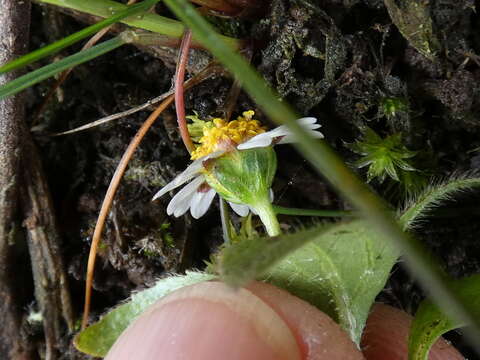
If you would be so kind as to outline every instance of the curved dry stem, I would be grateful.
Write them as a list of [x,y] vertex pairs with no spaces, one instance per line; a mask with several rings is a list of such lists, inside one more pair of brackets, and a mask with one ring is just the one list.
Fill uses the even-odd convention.
[[170,94],[147,119],[138,131],[126,150],[121,159],[113,176],[102,204],[95,228],[90,249],[87,268],[87,272],[85,294],[85,302],[82,323],[82,330],[87,326],[91,301],[91,295],[95,262],[98,247],[107,216],[109,212],[116,192],[119,186],[122,177],[125,172],[129,162],[138,146],[149,129],[161,113],[172,103],[174,96]]

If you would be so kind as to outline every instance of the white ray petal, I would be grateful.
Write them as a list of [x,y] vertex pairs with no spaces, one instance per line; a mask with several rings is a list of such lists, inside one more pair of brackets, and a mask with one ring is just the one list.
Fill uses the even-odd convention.
[[[267,132],[257,135],[253,137],[247,141],[241,144],[237,148],[240,150],[251,149],[249,148],[265,147],[271,145],[273,139],[282,137],[278,143],[283,144],[295,142],[295,139],[292,134],[290,130],[284,125],[280,126]],[[322,125],[317,123],[317,119],[313,117],[305,117],[297,120],[298,124],[302,126],[306,130],[315,138],[323,138],[323,134],[319,132],[313,131],[314,130],[320,128]]]
[[218,150],[216,151],[211,153],[207,155],[196,160],[197,161],[203,162],[209,159],[221,157],[219,156],[223,155],[226,151],[224,150]]
[[305,129],[306,128],[310,130],[314,130],[322,127],[322,125],[320,124],[310,124],[312,125],[308,125],[308,128],[306,125]]
[[[287,144],[297,142],[297,141],[295,136],[290,134],[290,135],[285,136],[277,142],[279,143],[277,144]],[[324,136],[321,132],[312,130],[309,130],[308,132],[312,137],[321,139],[325,137]]]
[[197,219],[203,216],[209,208],[217,192],[211,188],[208,191],[204,192],[197,191],[194,195],[191,202],[190,211],[193,218]]
[[284,136],[290,133],[290,131],[286,125],[282,125],[278,127],[265,133],[259,135],[263,135],[263,134],[267,135],[272,138],[281,137],[279,136]]
[[300,125],[304,125],[313,124],[317,122],[317,119],[314,117],[305,117],[297,120],[297,121]]
[[161,190],[156,193],[152,199],[153,201],[162,196],[166,193],[180,186],[194,177],[200,172],[203,166],[203,162],[210,159],[219,157],[225,153],[224,149],[209,154],[205,156],[195,160],[180,174],[176,177],[169,183],[164,186]]
[[269,146],[272,142],[273,138],[269,136],[260,136],[263,135],[267,135],[267,133],[264,133],[253,137],[245,142],[237,146],[237,149],[242,150],[250,149],[252,148],[265,147]]
[[186,182],[190,180],[198,174],[202,168],[202,163],[201,159],[198,159],[193,162],[180,174],[176,177],[169,183],[164,186],[161,190],[156,193],[152,199],[153,201],[162,196],[166,193],[182,185]]
[[199,176],[188,184],[175,195],[170,202],[167,207],[167,214],[172,216],[172,214],[176,217],[183,215],[190,207],[192,199],[196,192],[198,188],[204,181],[204,176]]
[[248,215],[249,211],[249,207],[247,205],[241,204],[237,204],[230,202],[228,202],[230,206],[234,211],[236,213],[240,216],[244,217]]

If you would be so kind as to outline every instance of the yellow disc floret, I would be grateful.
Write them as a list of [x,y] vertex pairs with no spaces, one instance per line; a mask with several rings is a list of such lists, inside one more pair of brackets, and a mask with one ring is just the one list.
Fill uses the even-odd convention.
[[261,126],[261,123],[257,120],[252,119],[254,111],[250,110],[245,112],[235,120],[228,122],[222,119],[218,118],[213,119],[212,122],[206,124],[203,128],[203,135],[199,140],[199,145],[191,154],[191,159],[193,160],[207,155],[220,149],[221,145],[232,141],[236,146],[261,133],[265,132],[265,127]]

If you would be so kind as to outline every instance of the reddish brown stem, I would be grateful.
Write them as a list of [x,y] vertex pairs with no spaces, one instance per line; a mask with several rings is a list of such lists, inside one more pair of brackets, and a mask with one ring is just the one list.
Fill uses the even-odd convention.
[[96,256],[97,251],[101,236],[107,216],[111,207],[113,199],[118,188],[122,177],[125,172],[129,162],[138,146],[149,129],[161,113],[173,102],[174,96],[172,95],[165,99],[147,119],[132,140],[122,157],[112,178],[100,210],[93,236],[88,260],[87,271],[84,312],[82,322],[82,330],[87,326],[91,300],[91,294]]
[[186,122],[184,100],[184,81],[186,64],[188,60],[188,56],[191,42],[192,34],[190,29],[186,29],[182,40],[175,76],[175,104],[178,124],[181,136],[185,146],[190,154],[195,148],[190,136]]

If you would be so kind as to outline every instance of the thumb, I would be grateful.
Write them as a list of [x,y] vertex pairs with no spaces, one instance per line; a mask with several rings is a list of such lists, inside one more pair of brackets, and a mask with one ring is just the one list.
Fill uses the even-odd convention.
[[273,286],[261,283],[254,283],[247,289],[234,290],[219,282],[205,282],[183,288],[165,297],[153,305],[130,325],[118,339],[105,359],[157,359],[172,360],[176,359],[219,360],[263,360],[364,359],[360,353],[342,330],[327,316],[303,301]]

